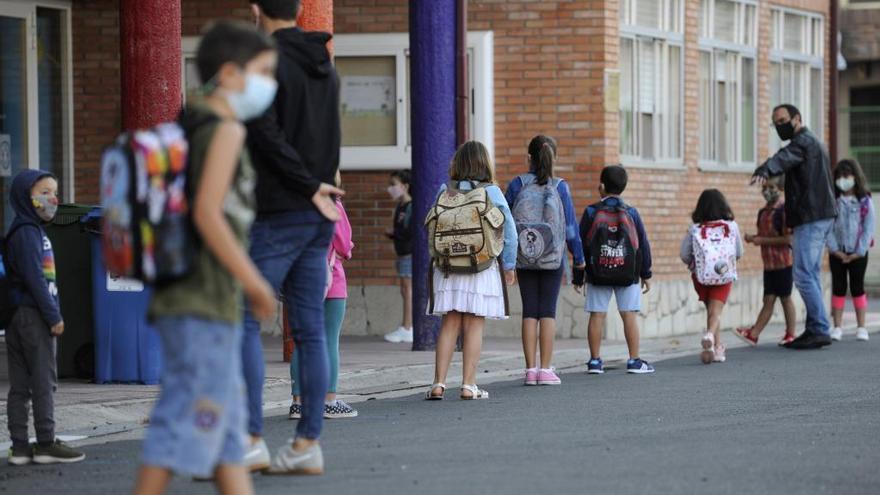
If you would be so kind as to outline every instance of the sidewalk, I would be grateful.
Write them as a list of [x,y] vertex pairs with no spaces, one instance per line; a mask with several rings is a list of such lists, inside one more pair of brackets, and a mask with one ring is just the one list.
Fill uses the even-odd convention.
[[[339,397],[351,403],[408,395],[426,389],[433,379],[434,352],[411,352],[408,344],[390,344],[374,337],[344,337],[340,346],[342,354],[339,382]],[[150,410],[158,394],[158,386],[124,385],[98,385],[76,380],[62,380],[55,397],[57,435],[75,439],[105,435],[143,428],[147,423]],[[484,343],[478,382],[482,384],[520,378],[523,372],[521,342],[517,339],[487,338]],[[264,411],[267,416],[286,414],[290,403],[289,365],[282,361],[281,338],[264,337],[266,372],[264,395]],[[651,362],[697,353],[699,336],[694,335],[683,337],[641,340],[641,357]],[[589,355],[586,342],[582,340],[565,339],[556,341],[553,366],[562,371],[583,367]],[[622,368],[627,355],[626,343],[604,341],[602,351],[607,368]],[[0,381],[0,455],[5,455],[9,439],[6,424],[6,401],[8,382]],[[449,388],[454,391],[461,378],[461,354],[456,352],[448,379]],[[782,325],[770,325],[762,336],[762,343],[778,341],[783,332]],[[744,346],[739,339],[726,331],[722,339],[729,348]],[[880,313],[869,313],[867,326],[873,330],[880,329]],[[849,317],[844,326],[849,329],[844,338],[852,339],[855,322]],[[658,372],[662,373],[662,365],[657,365]]]

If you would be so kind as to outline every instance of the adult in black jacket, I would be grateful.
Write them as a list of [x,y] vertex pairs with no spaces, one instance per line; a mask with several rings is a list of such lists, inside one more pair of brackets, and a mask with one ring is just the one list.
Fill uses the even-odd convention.
[[807,311],[807,320],[803,334],[785,346],[792,349],[810,349],[830,345],[830,327],[823,300],[821,281],[821,261],[826,241],[837,213],[836,202],[832,186],[830,160],[824,146],[813,133],[802,124],[802,118],[797,108],[785,103],[774,108],[773,121],[780,139],[790,142],[755,170],[752,182],[763,184],[768,177],[785,174],[785,207],[787,224],[794,229],[793,251],[794,259],[794,282],[804,301]]
[[[257,175],[257,216],[251,231],[250,255],[263,275],[283,298],[289,310],[288,320],[295,342],[299,360],[302,396],[301,415],[294,442],[283,446],[271,462],[274,471],[319,473],[323,471],[323,457],[317,441],[321,433],[329,374],[324,325],[323,295],[327,280],[327,256],[338,213],[332,197],[343,192],[331,186],[338,167],[340,150],[339,83],[327,46],[330,34],[304,32],[295,25],[300,9],[299,0],[251,0],[253,12],[261,28],[272,35],[278,46],[279,59],[276,77],[279,84],[277,96],[266,114],[248,124],[248,146]],[[249,414],[248,430],[253,444],[245,460],[253,468],[264,468],[270,463],[270,455],[262,436],[262,394],[264,367],[259,324],[246,309],[242,350],[242,365],[248,392]]]

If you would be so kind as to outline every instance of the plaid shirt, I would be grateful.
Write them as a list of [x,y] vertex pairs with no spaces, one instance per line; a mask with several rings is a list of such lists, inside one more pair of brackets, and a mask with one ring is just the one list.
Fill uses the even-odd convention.
[[[786,225],[784,205],[784,201],[780,199],[775,206],[766,206],[758,212],[757,229],[759,237],[776,237],[786,235],[790,232]],[[782,245],[765,245],[761,246],[762,259],[765,271],[772,271],[784,269],[793,266],[792,248],[790,244]]]

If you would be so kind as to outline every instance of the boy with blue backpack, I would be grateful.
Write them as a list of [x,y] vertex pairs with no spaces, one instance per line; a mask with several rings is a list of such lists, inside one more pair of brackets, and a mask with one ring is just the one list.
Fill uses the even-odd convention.
[[625,203],[620,196],[626,188],[628,177],[626,170],[620,164],[604,167],[601,173],[599,189],[601,201],[586,208],[581,221],[580,230],[586,261],[586,271],[575,268],[573,282],[579,292],[586,281],[586,312],[590,313],[588,333],[588,341],[591,355],[588,365],[588,374],[604,374],[604,364],[600,356],[602,332],[610,299],[614,294],[624,325],[624,332],[629,352],[626,372],[636,374],[654,373],[654,367],[639,357],[639,334],[637,315],[641,308],[641,296],[650,290],[652,258],[646,232],[638,211]]
[[[12,465],[24,465],[34,462],[42,464],[79,462],[86,458],[84,454],[69,447],[55,438],[54,405],[53,395],[57,385],[56,354],[56,337],[64,333],[64,324],[60,309],[56,284],[54,254],[50,240],[43,229],[43,225],[52,221],[57,210],[57,181],[53,175],[37,170],[25,170],[16,175],[11,188],[11,204],[16,216],[3,242],[4,248],[0,262],[5,293],[0,294],[4,311],[0,327],[6,327],[6,343],[10,386],[7,407],[8,427],[12,444],[7,462]],[[29,445],[28,424],[28,402],[33,402],[34,425],[37,437],[37,445]]]

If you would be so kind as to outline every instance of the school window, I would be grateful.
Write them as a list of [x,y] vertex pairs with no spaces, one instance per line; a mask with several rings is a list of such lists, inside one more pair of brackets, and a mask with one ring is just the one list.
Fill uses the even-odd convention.
[[699,135],[700,167],[706,169],[753,169],[756,152],[756,71],[757,39],[756,4],[750,1],[702,0],[700,13],[699,66],[700,131]]
[[[770,85],[770,104],[774,107],[779,104],[791,103],[801,111],[803,123],[820,137],[823,133],[823,95],[824,73],[823,61],[825,37],[824,21],[821,15],[786,9],[771,9]],[[777,135],[774,128],[769,126],[770,152],[779,149],[783,144]]]
[[39,169],[53,173],[59,179],[59,194],[62,201],[73,201],[72,117],[70,11],[69,2],[55,1],[32,2],[0,0],[0,189],[2,196],[0,207],[0,225],[5,231],[15,217],[8,201],[12,179],[19,171],[26,169]]
[[678,0],[622,0],[621,5],[619,88],[620,149],[621,161],[627,166],[671,166],[678,167],[682,165],[683,43],[682,23],[683,19],[682,2]]
[[[380,34],[340,34],[333,37],[335,62],[340,81],[340,110],[342,133],[340,168],[344,170],[381,170],[410,168],[411,158],[409,76],[409,37],[407,33],[384,33]],[[493,36],[491,32],[468,32],[468,70],[470,93],[470,137],[485,143],[490,152],[494,149]],[[183,41],[183,59],[182,70],[183,86],[188,92],[198,88],[200,84],[195,64],[195,58],[199,37],[186,37]]]

